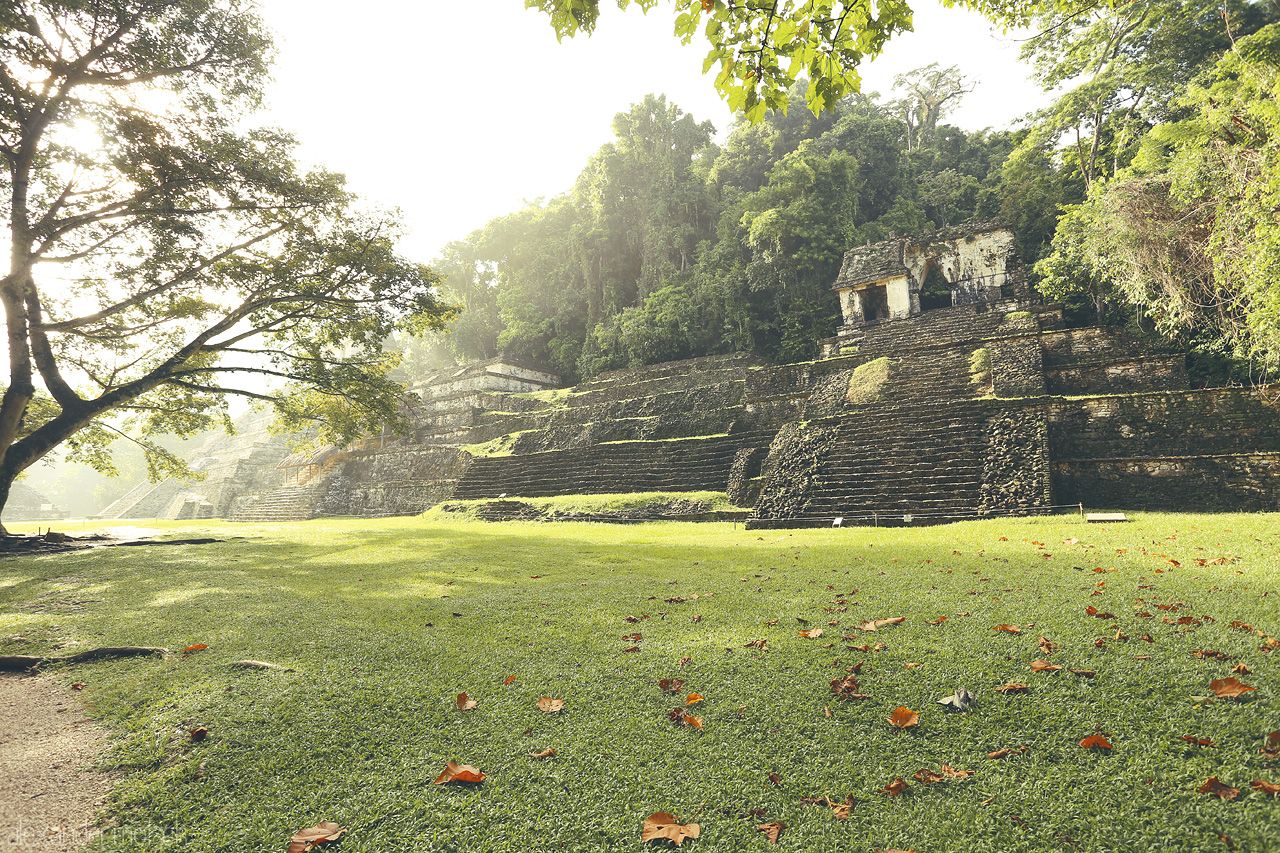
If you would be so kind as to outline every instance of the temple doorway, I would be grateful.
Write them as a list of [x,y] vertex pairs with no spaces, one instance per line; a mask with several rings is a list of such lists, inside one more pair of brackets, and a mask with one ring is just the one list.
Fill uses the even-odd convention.
[[865,322],[871,323],[890,319],[887,290],[886,285],[872,285],[862,291],[862,308]]

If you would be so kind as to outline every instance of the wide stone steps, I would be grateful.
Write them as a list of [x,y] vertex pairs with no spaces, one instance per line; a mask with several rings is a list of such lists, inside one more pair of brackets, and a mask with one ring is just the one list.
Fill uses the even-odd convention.
[[625,442],[560,451],[477,459],[473,461],[453,494],[454,499],[486,499],[502,495],[527,497],[620,492],[725,490],[735,455],[740,448],[768,441],[769,436],[750,433],[675,441]]
[[283,487],[273,490],[252,503],[231,514],[227,520],[234,522],[265,522],[306,520],[316,517],[316,506],[321,496],[321,489],[313,485]]

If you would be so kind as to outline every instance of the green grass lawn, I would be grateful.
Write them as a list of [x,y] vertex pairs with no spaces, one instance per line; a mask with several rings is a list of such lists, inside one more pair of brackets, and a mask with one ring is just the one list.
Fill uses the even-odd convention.
[[[1079,517],[978,522],[922,529],[751,531],[728,524],[492,524],[435,518],[322,521],[280,525],[170,524],[166,534],[222,536],[221,544],[109,549],[0,561],[0,638],[0,654],[125,644],[210,647],[192,655],[84,664],[57,674],[80,683],[90,711],[119,733],[102,766],[128,770],[109,808],[116,828],[97,842],[96,850],[283,851],[292,832],[328,819],[349,829],[336,851],[642,850],[642,820],[660,809],[701,824],[686,850],[768,850],[760,823],[786,823],[778,848],[820,851],[1230,850],[1275,850],[1280,843],[1280,800],[1249,788],[1252,779],[1280,782],[1280,763],[1259,753],[1267,734],[1280,729],[1276,653],[1234,620],[1280,637],[1280,519],[1273,515],[1142,515],[1125,525],[1085,525]],[[449,760],[475,765],[488,775],[479,787],[431,784]],[[1241,663],[1253,693],[1209,702],[1211,683]],[[837,702],[829,683],[859,665],[861,701]],[[944,763],[973,775],[924,787],[912,775]],[[706,698],[690,708],[704,727],[676,726],[667,715],[693,691]],[[1211,775],[1242,791],[1233,801],[1197,792]],[[245,657],[282,664],[294,672],[235,670],[226,664]],[[965,714],[936,703],[960,686],[977,698]],[[804,797],[856,798],[846,820]],[[919,725],[899,732],[885,720],[900,705],[919,713]],[[540,697],[564,698],[564,712],[549,716],[535,706]],[[1078,745],[1099,730],[1114,747],[1109,753]],[[872,633],[855,630],[868,619],[906,618]],[[878,792],[900,776],[911,787],[898,797]],[[659,690],[663,678],[685,680],[678,697]],[[1034,673],[1028,664],[1043,657],[1065,669]],[[459,712],[454,697],[465,690],[479,706]],[[996,692],[1010,681],[1029,685],[1025,695]],[[193,744],[185,732],[207,726],[209,739]],[[1023,747],[1027,750],[996,760],[988,752]],[[550,747],[553,759],[527,757]],[[1058,646],[1047,656],[1040,635]]]

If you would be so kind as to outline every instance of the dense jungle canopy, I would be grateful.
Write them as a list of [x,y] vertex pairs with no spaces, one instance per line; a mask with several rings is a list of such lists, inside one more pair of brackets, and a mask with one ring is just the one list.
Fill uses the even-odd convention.
[[1003,217],[1017,232],[1035,283],[1046,297],[1063,301],[1074,321],[1125,323],[1189,343],[1202,366],[1227,381],[1275,371],[1280,350],[1280,254],[1277,90],[1280,72],[1280,9],[1271,2],[1155,0],[1132,4],[1041,11],[1023,53],[1039,83],[1057,98],[1014,130],[964,130],[945,123],[946,113],[972,85],[957,69],[930,66],[899,78],[892,95],[848,94],[816,115],[806,106],[812,91],[804,79],[792,86],[787,107],[766,113],[756,124],[742,119],[719,145],[713,129],[656,95],[616,115],[613,140],[593,155],[570,190],[497,219],[446,248],[433,267],[446,276],[442,294],[465,309],[446,336],[403,344],[409,374],[445,360],[473,360],[504,354],[540,362],[571,380],[626,366],[745,349],[782,362],[810,359],[839,322],[832,287],[844,251],[856,245],[978,218]]

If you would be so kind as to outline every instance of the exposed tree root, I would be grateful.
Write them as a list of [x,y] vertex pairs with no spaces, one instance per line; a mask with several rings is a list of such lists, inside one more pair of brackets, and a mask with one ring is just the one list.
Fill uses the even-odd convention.
[[170,650],[160,647],[148,647],[127,646],[123,647],[101,647],[80,652],[71,655],[46,657],[23,655],[0,656],[0,670],[11,671],[22,671],[34,669],[42,665],[55,663],[76,664],[106,658],[130,657],[168,654]]

